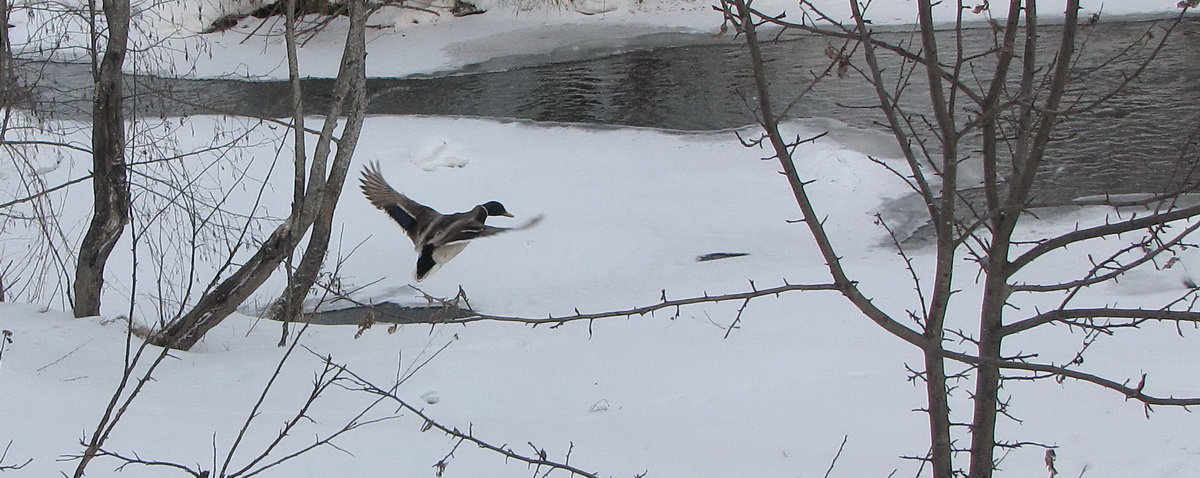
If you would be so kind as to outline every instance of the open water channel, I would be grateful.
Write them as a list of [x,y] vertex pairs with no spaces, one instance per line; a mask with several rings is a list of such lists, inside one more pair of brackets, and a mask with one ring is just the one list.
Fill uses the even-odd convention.
[[[370,114],[455,115],[658,128],[691,131],[735,128],[755,123],[745,98],[754,96],[744,48],[732,38],[712,39],[689,45],[609,54],[585,60],[514,67],[504,59],[435,78],[371,78]],[[1176,175],[1180,148],[1200,130],[1200,18],[1192,17],[1178,27],[1156,61],[1121,94],[1107,100],[1101,107],[1066,118],[1046,165],[1049,173],[1039,188],[1046,200],[1065,200],[1085,195],[1160,191]],[[252,116],[288,117],[289,93],[286,82],[170,79],[139,77],[134,91],[155,91],[135,102],[139,114],[176,116],[220,112]],[[1098,66],[1151,32],[1144,46],[1100,72],[1078,77],[1068,97],[1094,98],[1115,87],[1155,43],[1162,30],[1148,21],[1103,22],[1082,32],[1087,39],[1079,66]],[[880,129],[878,110],[848,107],[876,104],[872,87],[852,74],[850,78],[828,78],[794,104],[789,114],[796,118],[835,118],[856,127]],[[782,102],[809,83],[812,73],[827,67],[826,39],[813,36],[794,36],[766,45],[777,99]],[[39,70],[33,97],[39,100],[38,109],[56,116],[76,117],[89,111],[90,75],[84,65],[47,64]],[[304,83],[308,113],[320,113],[328,103],[332,80],[308,79]],[[992,34],[985,25],[970,29],[965,42],[983,48],[992,43]],[[909,38],[905,31],[882,34],[890,41],[902,42]],[[1052,45],[1057,30],[1046,28],[1044,44]],[[920,92],[906,94],[907,101],[923,102]],[[488,71],[503,64],[507,69]]]
[[[733,37],[693,39],[690,45],[605,54],[585,60],[536,64],[538,58],[525,58],[526,67],[507,59],[472,66],[453,74],[430,78],[371,78],[370,114],[456,115],[643,127],[696,131],[742,127],[755,122],[745,98],[754,96],[744,48]],[[1046,178],[1037,188],[1044,200],[1060,201],[1088,195],[1160,191],[1180,174],[1177,165],[1180,148],[1200,130],[1200,18],[1192,17],[1178,27],[1156,61],[1121,94],[1107,100],[1101,107],[1067,118],[1048,157]],[[288,113],[289,93],[286,82],[170,79],[139,77],[134,91],[156,91],[134,102],[139,114],[176,116],[220,112],[253,116],[285,117]],[[1162,32],[1149,21],[1103,22],[1082,32],[1086,40],[1079,65],[1084,68],[1102,64],[1141,38],[1145,43],[1101,72],[1081,76],[1073,83],[1070,97],[1094,98],[1116,86],[1157,41]],[[828,78],[794,104],[789,114],[796,118],[834,118],[856,127],[879,129],[877,110],[851,107],[875,104],[873,87],[852,75],[848,78]],[[813,36],[794,36],[766,45],[777,99],[782,102],[809,83],[812,73],[827,67],[826,39]],[[38,109],[56,116],[76,117],[89,110],[90,75],[84,65],[48,64],[40,68],[33,97],[39,100]],[[310,79],[304,81],[308,114],[322,112],[328,102],[332,80]],[[982,24],[969,30],[964,43],[982,48],[992,44],[992,31]],[[881,33],[891,42],[909,41],[907,32]],[[1053,45],[1057,30],[1044,26],[1047,50]],[[913,91],[905,99],[919,103],[924,95]]]

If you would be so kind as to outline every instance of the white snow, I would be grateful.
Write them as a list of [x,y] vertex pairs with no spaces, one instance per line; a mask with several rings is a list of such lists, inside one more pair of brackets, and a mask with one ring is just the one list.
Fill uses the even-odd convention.
[[[402,326],[392,335],[379,325],[355,339],[355,326],[311,326],[303,344],[383,384],[450,345],[402,385],[399,394],[439,420],[504,444],[532,442],[562,458],[572,443],[571,462],[606,475],[627,476],[649,470],[655,476],[778,476],[822,473],[844,435],[850,438],[835,471],[842,476],[912,475],[916,467],[896,457],[922,453],[925,433],[920,389],[905,381],[904,363],[918,364],[917,354],[851,311],[838,296],[826,293],[796,293],[751,302],[738,329],[721,339],[739,304],[696,307],[639,317],[533,328],[492,322],[450,327]],[[520,218],[547,214],[539,227],[478,241],[420,286],[432,295],[452,296],[461,284],[474,306],[492,313],[537,316],[653,304],[665,287],[668,299],[745,290],[750,279],[759,287],[823,280],[821,261],[799,225],[786,184],[757,151],[743,149],[730,133],[677,134],[638,129],[603,129],[470,119],[373,117],[368,120],[354,169],[378,159],[395,187],[445,211],[463,210],[481,201],[500,198]],[[31,458],[30,475],[48,475],[70,466],[55,459],[78,450],[75,441],[94,424],[119,375],[124,339],[123,321],[71,318],[36,306],[8,305],[0,308],[0,327],[15,333],[2,358],[0,410],[10,410],[1,440],[13,440],[11,459]],[[181,464],[211,463],[213,439],[222,455],[281,353],[276,325],[237,314],[208,335],[196,351],[172,354],[118,430],[108,447]],[[1059,470],[1096,476],[1188,476],[1200,439],[1187,412],[1162,408],[1146,421],[1139,406],[1083,383],[1012,385],[1019,426],[1006,425],[1003,436],[1059,444]],[[902,185],[855,150],[824,140],[801,150],[803,174],[820,179],[812,185],[851,270],[878,302],[894,309],[912,301],[905,271],[871,215],[905,192]],[[347,187],[334,248],[348,285],[369,285],[356,296],[361,300],[421,301],[406,284],[416,256],[397,226]],[[426,470],[453,446],[409,415],[353,432],[336,442],[355,458],[330,449],[314,453],[269,476],[374,475],[381,470]],[[1195,351],[1165,326],[1096,345],[1088,368],[1131,378],[1150,371],[1154,388],[1164,394],[1196,395]],[[288,364],[249,443],[263,444],[306,394],[319,360],[303,352]],[[286,443],[299,447],[316,434],[331,432],[369,401],[368,397],[338,389],[317,404],[312,422]],[[462,447],[448,469],[449,476],[524,476],[529,470],[472,447]],[[129,297],[147,298],[156,294],[155,263],[144,263],[138,294],[129,294],[128,268],[112,274],[105,315],[121,315]],[[1123,302],[1148,293],[1158,299],[1185,291],[1170,271],[1144,273],[1154,286],[1096,290],[1097,300]],[[426,169],[402,158],[428,150],[428,140],[476,147],[463,152],[467,167]],[[1067,360],[1079,339],[1049,330],[1019,342],[1057,360]],[[1012,477],[1041,473],[1041,451],[1014,451],[1003,464]],[[1102,220],[1104,211],[1084,210],[1040,222],[1034,234]],[[1090,251],[1078,250],[1038,269],[1034,274],[1066,277]],[[696,263],[695,256],[718,251],[750,252],[746,257]],[[280,166],[271,175],[270,191],[286,192],[291,173]],[[283,215],[287,199],[266,200],[259,215]],[[189,120],[199,137],[221,120],[200,117]],[[162,476],[164,470],[127,468],[121,476]],[[140,299],[134,317],[154,317],[154,305]],[[238,192],[231,204],[249,204],[257,186]],[[251,155],[264,163],[275,146],[265,142]],[[117,265],[129,262],[127,240],[118,250]],[[102,461],[92,471],[100,476],[116,464]],[[89,193],[70,188],[68,203]],[[799,135],[815,132],[801,125],[791,126]],[[87,167],[72,157],[68,170]],[[961,277],[967,297],[973,278]],[[278,287],[258,295],[264,302]],[[957,410],[968,410],[961,393]]]
[[[324,355],[386,388],[406,376],[396,394],[440,422],[529,455],[535,446],[601,476],[821,476],[846,438],[832,476],[915,476],[920,465],[898,457],[922,455],[928,447],[922,388],[908,381],[905,363],[920,368],[920,354],[858,315],[836,293],[790,293],[749,303],[736,330],[723,338],[741,303],[725,303],[547,328],[485,321],[464,326],[375,326],[356,338],[355,326],[309,326],[286,366],[234,460],[234,468],[247,464],[305,400]],[[490,313],[539,317],[633,307],[684,297],[827,280],[822,260],[802,225],[786,182],[761,150],[745,149],[731,131],[691,133],[463,118],[368,117],[352,171],[378,160],[392,186],[444,212],[462,211],[487,200],[501,200],[518,218],[491,222],[505,227],[544,213],[545,221],[530,229],[479,240],[419,287],[430,295],[451,297],[463,289],[474,307]],[[29,303],[0,305],[0,329],[13,332],[0,357],[0,450],[11,442],[1,466],[33,460],[18,476],[52,476],[75,467],[60,457],[80,452],[120,379],[126,341],[125,314],[150,325],[195,297],[237,239],[238,222],[194,239],[170,189],[138,179],[137,249],[127,233],[112,258],[103,317],[75,319],[65,313],[62,271],[26,275]],[[105,445],[109,450],[208,469],[222,460],[281,355],[278,324],[235,313],[190,352],[172,352]],[[1055,444],[1063,477],[1200,476],[1200,438],[1195,417],[1183,410],[1157,407],[1147,420],[1140,405],[1078,381],[1006,384],[1018,422],[1003,422],[1001,438]],[[378,31],[372,43],[372,75],[397,76],[446,70],[506,54],[547,54],[578,38],[580,49],[662,32],[716,32],[721,19],[704,4],[645,0],[596,15],[482,3],[488,14]],[[887,136],[825,120],[786,125],[794,135],[831,134],[799,149],[799,164],[850,272],[879,305],[897,314],[917,303],[907,271],[873,214],[910,233],[918,224],[904,184],[865,157],[897,161]],[[224,117],[193,117],[146,125],[171,134],[182,150],[198,149],[250,127],[240,157],[206,154],[143,169],[190,183],[191,193],[239,214],[262,218],[249,237],[262,239],[289,209],[291,179],[286,141],[278,127]],[[529,476],[531,468],[423,428],[423,419],[405,413],[353,432],[263,476],[433,476],[433,465],[453,451],[445,476]],[[416,254],[398,227],[363,199],[351,180],[343,192],[329,261],[358,301],[424,302],[409,285]],[[1145,329],[1097,341],[1082,368],[1132,382],[1148,372],[1148,388],[1161,395],[1200,396],[1199,350],[1168,324],[1149,324]],[[85,230],[91,193],[85,182],[48,197],[63,229],[46,232],[38,224],[7,223],[1,246],[5,262],[30,263],[42,236],[73,246]],[[1091,304],[1163,303],[1186,292],[1182,268],[1200,269],[1199,257],[1183,257],[1183,263],[1160,271],[1148,266],[1115,285],[1086,291],[1078,300]],[[245,28],[204,39],[208,53],[191,74],[210,77],[235,71],[278,77],[276,41],[257,39],[239,45]],[[332,387],[274,457],[279,457],[333,432],[373,401],[364,393]],[[87,173],[90,160],[74,151],[42,149],[21,172],[6,163],[1,184],[6,198],[23,196],[26,170],[52,186]],[[1006,352],[1038,352],[1044,362],[1068,362],[1082,339],[1060,326],[1015,337]],[[1025,274],[1042,279],[1070,279],[1089,266],[1088,257],[1128,244],[1114,240],[1057,254]],[[1111,209],[1084,208],[1048,215],[1021,232],[1033,238],[1105,221]],[[327,77],[339,51],[336,29],[309,42],[301,60],[307,74]],[[1028,447],[1005,455],[1001,476],[1045,476],[1042,450]],[[971,274],[959,274],[954,319],[969,326],[978,292]],[[1166,12],[1175,2],[1109,2],[1105,13]],[[880,23],[903,21],[909,1],[880,2]],[[282,277],[275,277],[243,311],[253,313],[280,292]],[[171,469],[133,466],[118,476],[170,477]],[[1052,307],[1061,297],[1021,298],[1021,311]],[[970,418],[967,391],[959,390],[952,401],[959,421]],[[86,123],[46,124],[76,130],[65,139],[87,144]],[[113,476],[117,461],[100,458],[88,476]],[[747,252],[747,256],[704,262],[695,257],[711,252]],[[919,271],[931,271],[929,251],[917,250],[913,258]],[[367,419],[395,414],[394,403],[373,407]]]
[[450,143],[449,139],[438,137],[433,137],[425,141],[425,146],[413,154],[411,158],[412,163],[427,171],[432,171],[440,167],[453,168],[461,168],[466,167],[469,161],[464,154],[462,145]]

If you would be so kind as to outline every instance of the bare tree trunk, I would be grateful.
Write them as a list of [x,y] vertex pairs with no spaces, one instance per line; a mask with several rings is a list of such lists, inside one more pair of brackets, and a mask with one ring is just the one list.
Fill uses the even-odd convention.
[[931,300],[925,327],[926,347],[923,351],[925,358],[925,375],[931,446],[930,461],[934,477],[947,478],[954,476],[952,449],[950,410],[948,400],[947,376],[944,357],[945,321],[953,288],[957,243],[955,229],[958,180],[957,176],[958,162],[957,134],[953,110],[953,96],[947,99],[939,64],[940,60],[933,20],[931,0],[919,0],[918,5],[921,39],[931,106],[942,141],[940,167],[942,180],[937,217],[933,218],[936,234],[936,261]]
[[[123,66],[127,48],[130,17],[130,0],[103,0],[102,5],[108,32],[103,58],[97,67],[95,60],[99,50],[94,0],[89,3],[95,93],[93,103],[93,185],[94,201],[92,221],[81,246],[74,286],[74,313],[76,317],[98,315],[104,270],[108,258],[130,219],[130,196],[125,158],[125,128],[123,110]],[[82,477],[90,461],[96,457],[105,437],[102,432],[109,413],[113,410],[111,406],[82,455],[73,476],[77,478]]]
[[[187,350],[193,346],[210,330],[235,311],[238,306],[265,282],[284,260],[290,256],[307,230],[318,220],[330,220],[349,167],[349,163],[363,122],[365,106],[365,25],[369,12],[362,0],[351,1],[351,27],[348,34],[330,111],[327,115],[309,170],[309,177],[300,207],[293,207],[292,215],[271,234],[252,258],[231,275],[202,297],[191,311],[169,324],[152,339],[158,345]],[[352,98],[332,167],[328,161],[334,140],[333,136],[347,95]]]
[[[324,188],[306,250],[297,267],[289,276],[288,287],[276,303],[276,315],[284,323],[280,346],[286,344],[287,323],[302,316],[304,299],[312,288],[323,265],[332,231],[333,217],[348,172],[349,160],[353,154],[361,129],[361,120],[356,123],[348,124],[344,129],[328,180]],[[350,111],[365,110],[366,104],[365,70],[352,76]],[[294,85],[296,107],[293,121],[302,126],[302,112],[298,107],[299,97],[298,85]],[[369,12],[357,4],[351,4],[349,12],[353,22],[356,16],[366,16]],[[289,45],[289,62],[294,64],[294,38],[290,38]],[[302,169],[298,169],[296,181],[303,185]],[[289,3],[288,15],[290,20],[294,14]],[[359,63],[358,68],[364,68],[365,64]],[[303,133],[297,128],[297,135]],[[304,147],[298,143],[297,148]],[[303,165],[297,160],[298,166]]]
[[[1003,337],[1003,314],[1010,292],[1009,281],[1012,265],[1009,259],[1012,237],[1020,214],[1001,215],[995,220],[990,248],[987,252],[987,266],[983,301],[981,305],[978,357],[984,361],[978,365],[973,399],[974,411],[972,423],[969,476],[973,478],[991,478],[995,472],[996,423],[1003,406],[999,395],[1003,378],[999,367]],[[1067,84],[1074,52],[1079,6],[1078,0],[1068,0],[1065,7],[1063,28],[1053,71],[1047,86],[1048,94],[1035,128],[1030,127],[1032,109],[1026,106],[1020,113],[1013,176],[1004,202],[1005,210],[1019,211],[1027,202],[1034,179],[1046,149]],[[1036,63],[1035,55],[1037,32],[1036,0],[1025,0],[1026,36],[1025,69],[1021,81],[1022,94],[1032,87],[1031,82]],[[985,163],[995,163],[997,158],[984,156]],[[992,137],[1001,136],[1000,131],[987,135]],[[992,184],[989,189],[998,189],[999,184]]]
[[[13,102],[16,85],[12,59],[12,47],[8,28],[0,28],[0,106],[11,107]],[[0,25],[8,25],[11,11],[9,0],[0,0]]]
[[[315,219],[306,250],[291,278],[288,288],[279,300],[283,307],[280,312],[284,320],[300,317],[304,299],[312,288],[323,265],[332,231],[334,213],[347,175],[349,166],[361,129],[362,118],[360,114],[356,122],[347,124],[340,139],[333,166],[319,201],[319,210]],[[366,107],[365,71],[359,71],[352,78],[351,111],[364,111]],[[358,3],[351,3],[350,13],[352,20],[358,16],[365,16],[367,12]],[[365,64],[359,63],[358,68],[364,68]]]
[[[935,478],[951,477],[954,473],[948,380],[944,353],[945,321],[951,294],[956,243],[954,237],[956,197],[954,146],[943,149],[943,179],[939,196],[922,174],[913,174],[916,192],[924,199],[931,220],[936,226],[936,270],[930,305],[925,313],[922,348],[927,402],[925,411],[930,435],[929,463]],[[920,171],[920,162],[910,144],[910,138],[903,129],[896,101],[884,88],[885,83],[867,21],[860,5],[852,0],[850,4],[855,23],[863,40],[864,57],[868,65],[868,79],[875,87],[880,106],[888,120],[891,130],[913,170]],[[931,80],[931,103],[947,109],[941,90],[941,77],[936,71],[926,74]],[[921,39],[935,45],[926,61],[936,62],[936,40],[931,31]],[[952,115],[936,114],[938,122],[947,121],[942,130],[953,129]],[[928,1],[919,5],[925,22],[929,22]]]
[[[284,321],[301,317],[304,299],[312,288],[323,265],[332,231],[334,213],[347,175],[352,154],[360,132],[360,125],[356,125],[353,131],[347,130],[341,138],[343,142],[338,150],[324,195],[321,199],[321,206],[313,226],[305,252],[291,278],[289,286],[279,301],[285,307],[279,311]],[[359,88],[353,103],[365,107],[365,88]]]
[[[92,136],[94,209],[90,225],[81,245],[74,283],[74,316],[79,317],[99,315],[104,272],[108,258],[129,221],[130,197],[125,157],[125,128],[123,110],[123,66],[127,48],[130,14],[130,0],[103,0],[103,9],[108,33],[103,58],[94,70],[95,90],[93,105],[93,132]],[[93,32],[93,47],[98,49],[99,35]]]
[[[974,408],[971,433],[970,477],[990,477],[995,467],[994,457],[996,422],[1000,403],[999,399],[1001,376],[999,367],[989,364],[980,364],[977,369],[973,404]],[[990,252],[988,267],[999,267],[998,273],[989,273],[985,279],[984,297],[981,306],[978,353],[980,358],[998,361],[1000,357],[1002,337],[1001,333],[1003,310],[1008,298],[1007,276],[1003,272],[1008,264],[1006,258],[1008,247],[1006,241],[1001,241]]]
[[[292,125],[294,146],[294,192],[291,215],[296,219],[301,218],[306,180],[307,152],[304,127],[305,123],[297,50],[297,34],[295,21],[297,13],[297,0],[287,0],[285,7],[285,40],[289,70],[289,80],[292,96]],[[278,346],[283,347],[287,345],[289,323],[295,315],[291,311],[301,308],[298,304],[287,302],[295,297],[291,294],[286,294],[284,299],[276,304],[274,312],[277,319],[281,321],[281,336]],[[290,254],[286,265],[288,273],[288,291],[293,288],[296,280]],[[303,300],[302,296],[295,300]]]

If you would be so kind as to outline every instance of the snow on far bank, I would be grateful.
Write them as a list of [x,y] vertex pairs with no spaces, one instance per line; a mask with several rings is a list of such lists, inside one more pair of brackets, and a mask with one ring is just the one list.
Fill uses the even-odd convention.
[[[545,6],[526,0],[479,0],[474,2],[487,13],[462,17],[450,16],[448,0],[417,2],[440,14],[413,9],[385,8],[372,17],[368,41],[368,75],[374,77],[400,77],[450,72],[481,63],[500,68],[582,58],[632,49],[732,40],[732,34],[719,35],[723,15],[712,8],[714,2],[694,0],[591,0]],[[281,20],[244,18],[236,28],[220,33],[198,34],[219,17],[234,12],[248,12],[264,3],[223,0],[173,0],[155,2],[139,12],[134,43],[156,46],[150,54],[139,54],[129,66],[139,72],[170,76],[211,78],[222,77],[265,80],[287,78]],[[82,25],[63,27],[61,16],[15,15],[13,37],[18,50],[41,56],[51,44],[87,44]],[[306,41],[298,52],[302,76],[335,77],[347,25],[345,18],[331,22],[322,33]],[[1177,0],[1084,1],[1081,18],[1100,12],[1107,18],[1129,15],[1167,15],[1177,11]],[[913,0],[874,1],[869,14],[876,26],[912,24],[916,18]],[[765,12],[786,12],[797,18],[799,9],[794,0],[757,0],[754,6]],[[840,0],[817,0],[812,2],[833,18],[850,19],[847,2]],[[1061,17],[1061,2],[1042,2],[1037,6],[1045,24]],[[933,9],[939,21],[950,22],[955,18],[954,2],[941,2]],[[81,61],[78,50],[60,50],[52,54],[59,59]],[[992,1],[990,15],[1004,16],[1008,2]],[[967,21],[987,21],[988,14],[967,14]],[[58,22],[49,26],[41,21]]]
[[[436,17],[405,11],[383,12],[372,21],[384,27],[370,33],[368,75],[374,77],[396,77],[452,71],[501,58],[524,58],[524,64],[582,58],[616,51],[705,42],[733,41],[732,34],[720,34],[724,17],[712,8],[715,2],[695,0],[605,0],[608,11],[600,14],[584,14],[569,7],[522,7],[516,0],[481,0],[476,3],[488,13],[459,18],[444,14]],[[258,33],[273,31],[274,36],[249,38],[248,34],[258,27],[258,21],[246,21],[235,30],[184,41],[184,45],[198,41],[210,42],[210,54],[198,57],[194,76],[209,77],[237,72],[263,78],[287,77],[279,22],[271,22]],[[335,21],[326,32],[311,41],[300,52],[303,75],[315,77],[336,77],[337,63],[347,21]],[[1080,18],[1098,12],[1113,16],[1136,14],[1168,14],[1177,10],[1175,0],[1085,2]],[[899,25],[915,23],[915,1],[891,0],[871,4],[874,25]],[[843,0],[818,0],[813,3],[834,18],[850,19],[849,6]],[[762,11],[800,13],[795,0],[759,0],[754,5]],[[955,16],[954,2],[942,2],[934,9],[940,22],[952,22]],[[1061,15],[1062,6],[1052,2],[1039,3],[1039,11],[1051,23]],[[1008,2],[991,2],[991,13],[996,16],[1005,16]],[[242,58],[279,58],[279,62],[238,60]],[[987,15],[969,15],[967,21],[987,21]]]
[[[533,443],[560,459],[573,444],[571,463],[606,476],[805,476],[822,474],[844,436],[848,444],[834,471],[836,476],[913,476],[918,466],[897,457],[922,454],[927,446],[920,387],[907,382],[904,365],[920,361],[916,352],[858,315],[835,293],[796,293],[753,301],[728,339],[722,338],[740,303],[697,307],[639,317],[533,328],[495,322],[443,327],[404,326],[392,335],[379,325],[356,339],[354,326],[313,326],[303,344],[382,384],[449,346],[401,387],[400,395],[443,422],[502,444]],[[652,304],[659,299],[731,292],[780,284],[824,281],[823,263],[801,225],[787,185],[761,151],[744,149],[730,132],[692,134],[433,117],[369,117],[352,171],[377,159],[392,186],[445,212],[458,211],[490,199],[501,200],[517,217],[489,222],[505,226],[542,213],[547,219],[532,229],[479,240],[420,286],[433,295],[451,296],[462,286],[474,306],[489,312],[537,317]],[[94,425],[123,363],[124,329],[121,320],[75,319],[36,306],[2,305],[0,327],[15,334],[0,360],[0,443],[11,441],[10,460],[32,459],[29,476],[50,476],[70,466],[55,459],[79,450],[76,441]],[[279,357],[277,325],[238,314],[210,333],[196,350],[169,359],[109,444],[110,449],[188,464],[210,464],[214,440],[223,454]],[[1004,423],[1002,437],[1058,445],[1058,469],[1067,475],[1191,477],[1200,445],[1194,417],[1182,410],[1160,409],[1147,421],[1140,406],[1086,384],[1046,382],[1008,386],[1020,424]],[[810,188],[851,273],[880,306],[899,314],[916,303],[910,279],[872,214],[880,211],[890,223],[907,215],[892,204],[907,193],[903,184],[855,149],[867,133],[832,123],[788,125],[799,136],[831,129],[830,135],[799,150],[801,174],[818,180]],[[360,301],[419,301],[408,285],[416,256],[401,230],[350,185],[343,190],[331,259]],[[265,476],[368,476],[425,473],[453,447],[452,440],[421,430],[421,420],[407,416],[352,432],[336,444],[354,456],[326,448]],[[177,170],[211,198],[225,197],[228,208],[259,217],[282,216],[288,206],[290,174],[286,160],[274,165],[277,132],[265,127],[250,134],[243,158],[189,157]],[[1121,379],[1149,371],[1154,390],[1179,396],[1200,395],[1195,364],[1200,352],[1170,326],[1153,326],[1096,343],[1085,367]],[[133,299],[136,320],[175,303],[156,299],[183,287],[190,258],[186,232],[166,227],[167,242],[147,238],[134,291],[128,234],[117,248],[105,297],[107,318],[125,313]],[[289,364],[248,443],[263,444],[300,403],[321,363],[303,353]],[[1154,290],[1141,281],[1085,291],[1077,300],[1095,304],[1170,298],[1187,290],[1173,270],[1145,268]],[[313,421],[287,441],[289,447],[334,430],[370,401],[366,396],[337,388],[313,410]],[[530,470],[466,445],[455,452],[446,476],[528,476]],[[1056,362],[1069,360],[1080,338],[1059,327],[1014,339],[1011,345]],[[1088,267],[1087,257],[1125,244],[1073,248],[1029,272],[1040,278],[1069,278]],[[1104,221],[1106,209],[1088,208],[1048,216],[1024,230],[1028,238]],[[174,126],[182,147],[195,149],[238,121],[196,116]],[[89,204],[86,186],[56,192],[68,238],[76,240]],[[1038,476],[1045,473],[1040,448],[1008,453],[1001,476]],[[954,320],[971,321],[975,278],[964,272]],[[84,158],[67,156],[44,178],[52,184],[86,169]],[[138,203],[161,221],[181,220],[168,209],[158,214],[154,194],[140,194]],[[699,263],[695,257],[712,252],[748,252],[747,256]],[[918,271],[931,271],[929,251],[911,250]],[[119,476],[163,476],[165,470],[130,467]],[[1057,303],[1050,297],[1015,304],[1027,312]],[[200,261],[220,261],[219,247],[209,245]],[[279,280],[258,295],[261,304],[278,292]],[[965,393],[955,397],[955,411],[969,414]],[[116,465],[105,459],[92,468],[99,477]],[[9,236],[7,254],[22,244]],[[219,264],[202,262],[199,275]],[[270,226],[250,230],[260,238]]]

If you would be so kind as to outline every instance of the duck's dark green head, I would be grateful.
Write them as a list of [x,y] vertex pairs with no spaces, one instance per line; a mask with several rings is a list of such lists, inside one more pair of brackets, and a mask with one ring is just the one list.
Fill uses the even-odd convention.
[[509,213],[501,203],[496,201],[490,201],[481,205],[487,212],[489,216],[496,216],[513,217],[513,215]]

